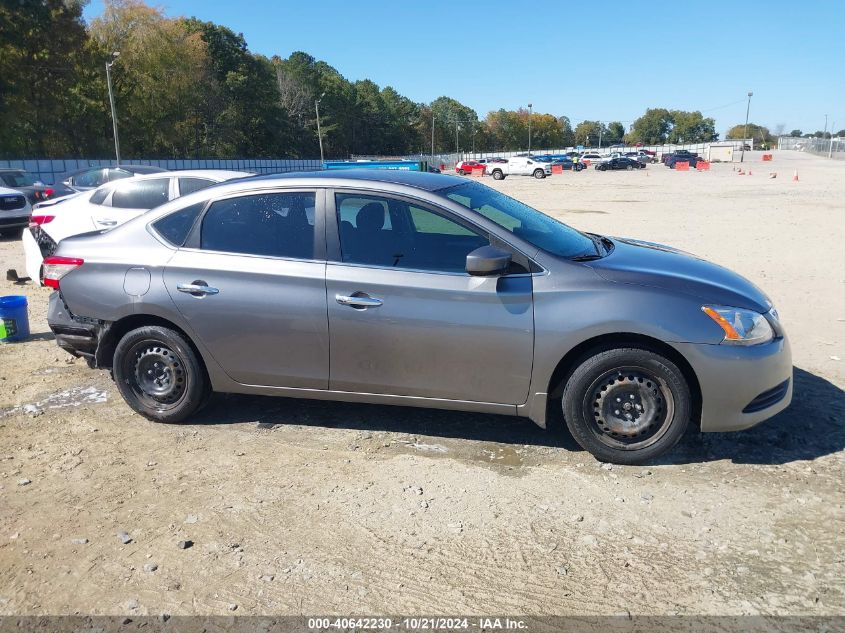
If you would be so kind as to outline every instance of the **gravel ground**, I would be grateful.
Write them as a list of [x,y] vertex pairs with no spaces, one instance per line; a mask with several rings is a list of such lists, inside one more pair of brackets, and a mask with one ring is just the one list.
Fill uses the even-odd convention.
[[[0,345],[0,614],[378,614],[845,614],[843,451],[845,444],[845,165],[796,153],[777,153],[773,163],[762,163],[755,152],[748,163],[753,175],[738,176],[729,165],[714,165],[711,173],[673,172],[658,164],[637,172],[561,174],[543,181],[513,177],[493,185],[580,228],[671,244],[737,270],[764,288],[774,300],[792,340],[796,368],[795,399],[790,409],[752,430],[734,434],[689,434],[668,458],[648,467],[602,466],[564,434],[546,433],[523,419],[405,408],[221,395],[190,425],[148,423],[125,407],[106,372],[92,371],[57,348],[44,319],[49,290],[0,280],[0,294],[27,294],[34,336],[26,343]],[[0,238],[0,270],[23,269],[20,242]]]

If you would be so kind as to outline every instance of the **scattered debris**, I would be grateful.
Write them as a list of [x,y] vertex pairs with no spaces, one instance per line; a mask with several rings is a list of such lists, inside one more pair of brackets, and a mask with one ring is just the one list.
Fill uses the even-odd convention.
[[151,562],[144,565],[143,568],[145,572],[150,573],[154,572],[158,569],[158,565],[155,563]]
[[124,545],[130,544],[133,540],[131,536],[127,532],[123,531],[118,531],[117,536]]
[[177,543],[177,547],[180,549],[187,549],[191,548],[194,544],[193,541],[189,540],[182,540]]

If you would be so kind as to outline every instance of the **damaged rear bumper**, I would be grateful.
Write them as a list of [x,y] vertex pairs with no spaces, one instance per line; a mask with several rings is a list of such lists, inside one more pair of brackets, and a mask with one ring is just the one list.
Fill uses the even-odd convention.
[[76,357],[84,357],[93,368],[94,368],[97,349],[101,339],[107,328],[103,322],[76,316],[71,313],[62,298],[60,292],[56,291],[50,296],[47,319],[48,324],[55,336],[59,347]]

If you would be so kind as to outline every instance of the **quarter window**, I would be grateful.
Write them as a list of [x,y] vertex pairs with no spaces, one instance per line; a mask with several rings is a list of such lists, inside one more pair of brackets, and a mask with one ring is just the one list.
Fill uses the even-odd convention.
[[205,188],[216,183],[212,180],[202,178],[182,177],[178,179],[179,185],[180,197]]
[[243,196],[219,201],[212,204],[202,222],[200,241],[202,249],[222,252],[286,258],[310,259],[314,258],[314,224],[315,192],[292,192]]
[[336,194],[336,203],[340,235],[341,254],[343,262],[407,269],[457,273],[465,271],[467,253],[490,243],[487,237],[440,212],[400,200],[380,197],[364,197],[357,195]]
[[196,219],[206,204],[204,201],[174,212],[157,220],[153,225],[160,235],[167,241],[173,245],[180,247],[184,244],[191,229]]
[[168,201],[169,185],[169,178],[143,180],[117,186],[112,196],[111,206],[117,208],[144,209],[151,209]]

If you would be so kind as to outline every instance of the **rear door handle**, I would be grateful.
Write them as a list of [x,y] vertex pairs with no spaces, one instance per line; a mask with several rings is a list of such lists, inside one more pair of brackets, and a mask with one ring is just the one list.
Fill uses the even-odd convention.
[[374,298],[362,293],[360,296],[356,294],[351,296],[340,295],[336,295],[336,299],[337,303],[358,309],[364,309],[372,307],[378,307],[384,304],[382,299]]
[[113,226],[117,225],[117,221],[115,220],[103,219],[105,220],[97,220],[97,224],[104,226]]
[[188,284],[178,284],[176,290],[199,297],[207,295],[215,295],[219,293],[219,289],[211,287],[204,283],[195,282]]

